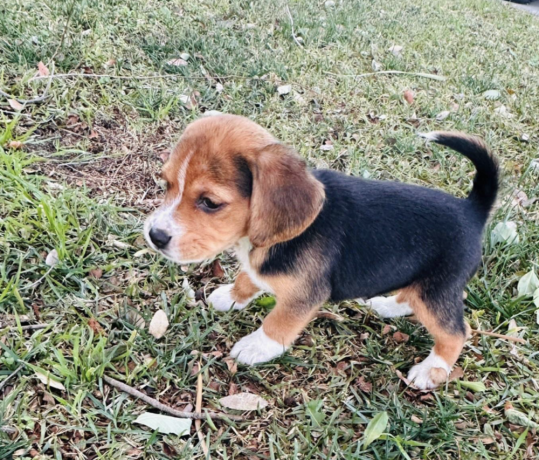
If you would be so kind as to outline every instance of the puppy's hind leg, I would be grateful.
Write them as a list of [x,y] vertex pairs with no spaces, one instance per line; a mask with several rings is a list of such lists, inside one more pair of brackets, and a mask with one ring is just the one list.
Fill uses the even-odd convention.
[[463,311],[462,288],[446,290],[441,295],[439,290],[430,293],[419,288],[410,287],[403,290],[402,295],[406,297],[415,315],[433,336],[435,344],[429,355],[425,360],[411,368],[408,375],[408,379],[421,389],[431,389],[446,381],[461,352],[470,330],[464,320]]

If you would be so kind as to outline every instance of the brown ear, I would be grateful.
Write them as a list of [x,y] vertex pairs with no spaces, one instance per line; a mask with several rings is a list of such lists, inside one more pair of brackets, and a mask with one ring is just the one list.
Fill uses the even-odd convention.
[[255,247],[261,247],[270,246],[280,242],[289,240],[301,234],[314,220],[322,208],[325,197],[323,185],[307,170],[305,163],[291,148],[281,144],[271,144],[263,149],[257,154],[251,167],[253,176],[253,189],[251,197],[251,210],[248,235],[251,242]]

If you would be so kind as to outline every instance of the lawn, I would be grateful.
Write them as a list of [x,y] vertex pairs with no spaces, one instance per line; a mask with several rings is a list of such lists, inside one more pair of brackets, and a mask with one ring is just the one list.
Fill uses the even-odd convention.
[[[0,5],[0,89],[23,104],[0,98],[0,458],[77,459],[391,459],[396,458],[538,459],[539,371],[538,289],[539,237],[539,20],[496,0],[237,1],[125,0],[11,0]],[[498,206],[486,231],[483,264],[467,289],[466,316],[473,328],[519,336],[525,344],[475,334],[466,345],[453,380],[434,392],[418,392],[401,380],[416,359],[428,355],[432,342],[424,328],[409,319],[383,320],[356,302],[324,305],[327,314],[313,321],[290,352],[270,363],[250,368],[235,365],[226,357],[235,341],[257,328],[273,303],[267,298],[243,311],[219,314],[203,303],[204,293],[232,279],[239,268],[230,254],[202,266],[176,266],[147,251],[140,231],[146,214],[156,207],[162,190],[158,174],[162,160],[187,123],[211,109],[248,116],[297,149],[313,167],[328,167],[366,178],[405,181],[465,196],[475,171],[469,162],[443,148],[423,143],[416,131],[460,130],[482,136],[500,160],[504,177]],[[141,412],[157,411],[104,381],[110,376],[176,409],[195,411],[198,380],[202,382],[202,409],[219,411],[222,396],[250,391],[268,400],[268,407],[247,414],[244,421],[203,419],[198,435],[194,424],[188,436],[164,435],[133,422]],[[162,308],[171,324],[163,338],[157,340],[147,331],[151,317]],[[370,445],[364,431],[385,413],[389,422]],[[51,266],[45,261],[54,249],[59,261]],[[500,228],[515,232],[519,240],[500,235]],[[54,385],[43,384],[38,374],[49,375]],[[196,293],[193,301],[185,280]]]

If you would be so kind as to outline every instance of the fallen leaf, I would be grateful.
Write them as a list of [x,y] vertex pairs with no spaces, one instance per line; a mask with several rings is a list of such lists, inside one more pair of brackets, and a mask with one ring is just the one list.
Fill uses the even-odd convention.
[[180,58],[176,59],[172,59],[168,61],[167,62],[168,65],[173,66],[187,66],[188,64],[189,63],[185,60]]
[[403,93],[405,101],[409,104],[413,104],[414,102],[414,92],[411,90],[407,90]]
[[231,409],[245,411],[250,411],[264,408],[269,404],[266,400],[257,395],[250,393],[240,393],[222,398],[219,401],[222,406]]
[[192,419],[185,419],[173,417],[165,415],[147,412],[144,412],[138,416],[134,423],[140,424],[151,428],[163,434],[174,434],[180,436],[190,435]]
[[532,270],[520,278],[517,287],[519,297],[529,297],[533,296],[536,290],[539,289],[539,280],[533,269]]
[[99,137],[98,133],[94,130],[92,130],[89,136],[89,139],[94,139],[99,138]]
[[462,368],[460,367],[455,367],[452,371],[449,377],[449,382],[454,381],[459,379],[463,377],[464,376],[464,372]]
[[335,313],[328,311],[324,310],[320,310],[316,315],[317,319],[318,318],[326,319],[338,322],[344,322],[345,320],[343,317]]
[[483,93],[483,97],[488,100],[496,100],[500,98],[500,91],[496,90],[488,90]]
[[380,437],[385,431],[387,427],[389,419],[387,412],[380,412],[372,418],[364,432],[362,449],[365,449],[374,441]]
[[334,148],[334,146],[329,144],[325,144],[320,147],[320,150],[325,151],[332,151]]
[[89,271],[89,275],[93,278],[95,279],[99,279],[101,278],[103,274],[103,270],[101,268],[97,268]]
[[8,148],[14,149],[16,150],[22,148],[22,147],[24,144],[20,141],[10,141],[7,145]]
[[400,57],[403,47],[398,45],[394,45],[390,47],[389,50],[394,56],[399,57]]
[[229,396],[234,395],[237,393],[238,389],[238,387],[236,383],[230,382],[229,387],[228,394]]
[[91,328],[94,333],[100,335],[104,334],[104,331],[102,327],[94,317],[90,318],[88,322],[88,326]]
[[149,328],[149,333],[157,339],[163,337],[169,326],[169,322],[166,313],[162,310],[158,310],[154,315],[150,323]]
[[411,421],[415,422],[413,423],[422,424],[423,422],[424,421],[420,418],[414,415],[411,416]]
[[492,247],[493,246],[499,243],[514,244],[519,244],[519,236],[517,230],[517,223],[510,221],[506,222],[500,222],[496,225],[492,231],[490,237]]
[[220,83],[217,83],[215,86],[216,91],[219,93],[220,93],[224,90],[224,86]]
[[191,57],[189,53],[185,53],[185,52],[180,54],[180,58],[186,61],[188,61]]
[[382,331],[382,335],[385,335],[391,332],[392,328],[391,325],[387,324],[385,325],[384,326],[384,327]]
[[527,415],[522,412],[515,409],[511,402],[507,401],[504,406],[504,414],[510,423],[517,425],[534,429],[539,429],[539,424],[530,419]]
[[59,263],[59,257],[58,253],[56,249],[51,250],[46,257],[45,262],[48,266],[53,267]]
[[289,94],[291,90],[291,85],[283,85],[278,87],[277,86],[277,90],[278,94],[282,96],[283,95]]
[[356,379],[355,383],[356,383],[360,390],[366,393],[370,393],[372,390],[372,383],[365,380],[366,379],[362,376],[361,376]]
[[40,76],[49,76],[50,73],[49,70],[45,64],[41,61],[37,64],[38,70],[38,72]]
[[523,206],[524,208],[524,204],[529,201],[527,195],[524,191],[520,190],[514,193],[514,196],[512,201],[512,205],[515,206]]
[[450,114],[450,111],[442,111],[436,116],[436,120],[438,121],[442,121],[446,119]]
[[327,0],[324,4],[326,8],[334,8],[336,4],[335,1],[331,0]]
[[237,371],[237,363],[235,359],[230,357],[228,357],[223,359],[223,360],[226,364],[228,369],[231,374],[231,375],[235,375]]
[[104,65],[105,69],[106,68],[110,67],[116,64],[116,60],[114,59],[109,59]]
[[36,371],[35,374],[39,380],[47,386],[50,387],[60,390],[65,391],[66,389],[62,383],[58,381],[51,378],[50,375],[45,375],[41,373]]
[[460,381],[460,385],[475,392],[482,392],[486,391],[486,387],[483,382]]
[[393,339],[398,343],[404,343],[408,342],[409,338],[409,335],[406,334],[399,331],[396,331],[393,335]]
[[523,133],[520,138],[520,140],[524,142],[528,142],[530,138],[529,134]]
[[222,278],[225,276],[225,272],[222,267],[219,260],[215,259],[212,264],[212,275],[213,277]]
[[17,111],[20,111],[24,109],[24,105],[18,102],[17,100],[13,99],[8,99],[8,102],[11,107],[12,108]]

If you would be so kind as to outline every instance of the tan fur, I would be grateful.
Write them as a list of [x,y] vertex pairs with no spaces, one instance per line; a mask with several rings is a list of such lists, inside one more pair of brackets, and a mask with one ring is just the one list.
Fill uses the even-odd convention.
[[242,303],[245,302],[257,293],[260,289],[254,284],[249,276],[246,272],[241,272],[237,277],[232,290],[231,295],[234,301]]

